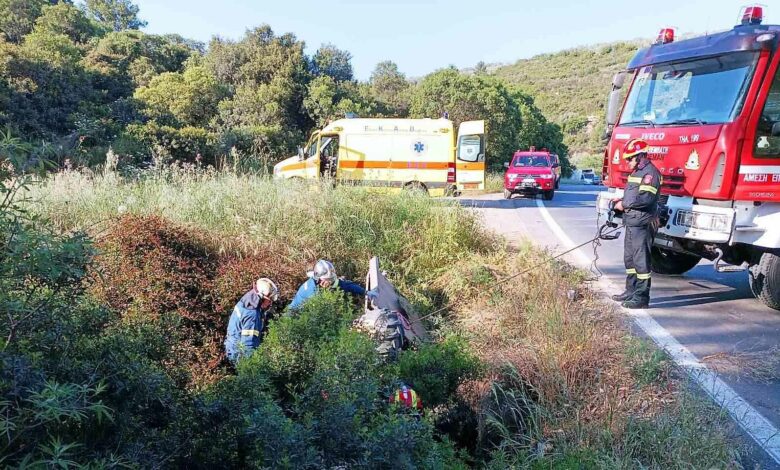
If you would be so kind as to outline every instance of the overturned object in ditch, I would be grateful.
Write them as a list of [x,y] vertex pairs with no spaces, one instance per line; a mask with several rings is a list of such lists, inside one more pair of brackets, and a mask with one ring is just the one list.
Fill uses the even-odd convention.
[[430,337],[422,324],[419,317],[413,310],[408,300],[399,294],[397,290],[380,270],[379,257],[373,257],[369,263],[369,268],[366,280],[366,290],[371,291],[376,295],[366,296],[363,315],[355,321],[355,326],[359,329],[367,332],[378,344],[377,351],[387,360],[394,360],[402,348],[410,344],[428,341]]

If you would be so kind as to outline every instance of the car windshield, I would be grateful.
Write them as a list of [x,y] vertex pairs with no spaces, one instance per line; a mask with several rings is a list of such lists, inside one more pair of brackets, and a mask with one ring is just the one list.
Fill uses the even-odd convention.
[[705,58],[686,62],[646,66],[639,70],[626,102],[619,125],[628,126],[649,127],[659,125],[687,125],[731,122],[741,110],[758,55],[754,52],[738,52],[717,57]]
[[549,161],[547,156],[516,156],[513,165],[515,167],[549,167]]

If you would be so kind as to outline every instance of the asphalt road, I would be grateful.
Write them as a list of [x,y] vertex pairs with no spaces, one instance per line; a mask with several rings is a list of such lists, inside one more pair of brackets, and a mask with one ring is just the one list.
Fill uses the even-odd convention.
[[[704,261],[683,276],[653,275],[651,307],[646,312],[700,361],[711,366],[725,382],[756,410],[776,427],[780,429],[780,366],[762,371],[772,357],[776,358],[780,347],[780,312],[767,308],[752,297],[746,273],[717,273],[709,262]],[[513,244],[525,238],[549,248],[551,252],[561,252],[568,248],[543,217],[542,210],[534,199],[517,197],[507,201],[499,194],[460,199],[461,204],[477,208],[484,218],[485,225],[503,235]],[[544,201],[544,207],[572,242],[578,244],[595,237],[597,226],[595,200],[600,187],[563,185],[552,201]],[[622,239],[604,243],[600,249],[598,266],[609,281],[618,286],[623,286],[625,272],[622,259]],[[766,468],[780,468],[775,461],[765,455],[755,455],[759,467]],[[592,259],[592,249],[588,246],[580,250]],[[756,446],[756,454],[762,453]]]

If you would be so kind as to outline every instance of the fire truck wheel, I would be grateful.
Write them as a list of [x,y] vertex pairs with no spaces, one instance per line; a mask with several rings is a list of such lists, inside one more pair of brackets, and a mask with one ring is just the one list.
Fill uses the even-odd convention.
[[663,249],[654,246],[651,250],[651,261],[652,271],[659,274],[670,275],[680,275],[694,268],[699,263],[702,258],[698,256],[681,253]]
[[503,194],[504,198],[507,199],[511,199],[511,198],[513,194],[512,192],[506,189],[504,189]]
[[749,269],[749,277],[751,289],[756,298],[769,307],[780,311],[780,256],[769,253],[764,253],[756,264],[751,265]]
[[555,191],[553,190],[544,191],[543,194],[543,199],[548,201],[553,199]]

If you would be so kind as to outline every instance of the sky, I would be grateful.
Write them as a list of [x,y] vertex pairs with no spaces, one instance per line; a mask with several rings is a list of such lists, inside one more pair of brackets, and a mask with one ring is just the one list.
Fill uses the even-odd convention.
[[[393,60],[409,78],[420,77],[437,69],[453,65],[459,68],[471,67],[480,61],[488,63],[510,63],[539,54],[612,41],[655,37],[662,27],[676,27],[679,34],[711,32],[730,28],[737,22],[740,10],[744,3],[724,0],[662,0],[623,2],[600,0],[565,1],[561,0],[398,0],[394,1],[348,0],[134,0],[140,8],[140,16],[149,23],[145,31],[156,34],[175,33],[207,43],[215,35],[230,39],[240,39],[247,30],[267,22],[277,34],[292,32],[307,44],[307,53],[312,54],[323,42],[351,52],[356,79],[367,80],[378,61]],[[780,3],[774,7],[765,8],[765,23],[780,23]]]

